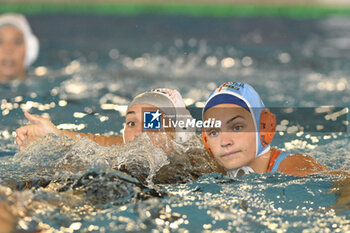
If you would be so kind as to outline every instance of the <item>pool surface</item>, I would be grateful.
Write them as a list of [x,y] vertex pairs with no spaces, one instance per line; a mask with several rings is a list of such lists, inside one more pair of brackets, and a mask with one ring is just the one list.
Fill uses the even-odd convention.
[[[350,203],[336,205],[339,193],[335,190],[333,177],[325,175],[314,175],[302,178],[289,176],[278,173],[252,174],[237,178],[229,178],[215,172],[216,166],[204,150],[199,139],[195,138],[184,147],[177,145],[176,153],[168,154],[152,145],[145,134],[126,146],[102,147],[86,139],[76,142],[63,137],[47,136],[20,153],[15,143],[15,129],[27,123],[22,111],[50,117],[51,121],[63,129],[111,135],[121,134],[126,106],[137,93],[158,87],[178,89],[193,112],[195,118],[200,118],[198,111],[212,90],[224,81],[242,81],[254,86],[270,110],[297,109],[277,116],[278,130],[272,144],[286,151],[309,154],[332,169],[350,170],[350,153],[348,115],[350,100],[350,18],[338,16],[313,19],[295,19],[280,17],[224,17],[153,15],[147,14],[132,16],[81,14],[38,14],[27,17],[41,43],[40,57],[31,70],[29,79],[21,83],[0,84],[1,115],[0,122],[0,198],[14,201],[23,214],[16,229],[21,232],[29,232],[44,228],[48,232],[350,232]],[[318,117],[339,112],[341,128],[327,128],[332,122],[331,118],[322,125],[302,119],[306,111],[313,111]],[[321,106],[332,106],[328,112],[316,111]]]

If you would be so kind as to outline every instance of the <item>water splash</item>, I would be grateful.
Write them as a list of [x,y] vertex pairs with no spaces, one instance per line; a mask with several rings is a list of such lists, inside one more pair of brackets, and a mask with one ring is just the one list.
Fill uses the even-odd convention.
[[82,138],[76,142],[69,138],[50,135],[32,143],[24,150],[16,154],[13,159],[22,168],[28,168],[32,170],[36,170],[38,176],[51,173],[51,178],[57,178],[58,174],[62,175],[62,172],[72,174],[87,170],[91,168],[99,170],[106,168],[117,169],[126,172],[146,184],[151,185],[154,183],[175,183],[192,181],[204,174],[213,172],[220,171],[219,166],[205,150],[199,136],[193,138],[186,143],[181,145],[173,141],[168,142],[167,148],[155,146],[154,137],[152,141],[147,134],[143,134],[125,145],[105,147],[97,144],[87,138]]

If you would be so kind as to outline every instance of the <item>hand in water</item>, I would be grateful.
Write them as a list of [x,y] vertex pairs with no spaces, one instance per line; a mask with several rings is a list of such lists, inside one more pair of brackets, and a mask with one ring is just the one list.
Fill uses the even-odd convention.
[[59,135],[60,131],[56,127],[49,119],[45,118],[25,112],[25,116],[32,124],[27,125],[19,128],[16,131],[17,134],[16,141],[21,151],[22,150],[31,142],[39,139],[45,136],[45,135],[52,134]]

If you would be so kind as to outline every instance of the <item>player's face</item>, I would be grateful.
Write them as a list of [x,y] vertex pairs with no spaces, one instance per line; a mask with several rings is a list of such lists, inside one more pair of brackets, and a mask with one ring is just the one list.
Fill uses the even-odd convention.
[[[164,143],[164,140],[174,139],[174,128],[169,128],[165,131],[164,129],[156,130],[143,129],[143,111],[153,111],[155,112],[159,109],[154,106],[147,104],[136,104],[129,108],[126,114],[126,119],[125,123],[124,136],[125,142],[131,141],[135,139],[135,137],[145,132],[149,135],[153,143],[157,145]],[[167,119],[166,115],[160,111],[162,119]]]
[[221,128],[207,128],[205,131],[208,145],[212,152],[214,157],[220,165],[227,169],[235,169],[248,164],[255,159],[256,151],[256,132],[252,116],[250,112],[240,106],[232,104],[221,104],[207,110],[204,115],[205,120],[210,118],[221,121]]
[[0,80],[6,78],[10,79],[22,77],[26,74],[25,73],[24,62],[26,49],[25,44],[24,37],[21,31],[15,27],[11,26],[4,26],[0,28]]

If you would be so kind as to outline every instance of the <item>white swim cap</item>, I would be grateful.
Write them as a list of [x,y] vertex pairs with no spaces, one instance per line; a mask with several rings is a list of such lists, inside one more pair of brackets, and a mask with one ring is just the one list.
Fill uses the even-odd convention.
[[39,49],[39,42],[37,38],[32,32],[29,24],[25,17],[21,14],[20,14],[8,13],[10,14],[6,14],[0,15],[0,28],[4,26],[9,25],[13,26],[19,29],[23,34],[25,42],[26,48],[26,52],[25,59],[24,63],[26,68],[33,64],[36,59],[38,55]]
[[[134,105],[139,104],[147,104],[152,105],[160,109],[169,118],[173,121],[178,120],[185,121],[193,119],[185,104],[180,93],[176,90],[165,88],[157,88],[143,93],[136,96],[130,104],[129,103],[128,109]],[[175,140],[180,143],[184,143],[195,135],[195,133],[192,129],[188,128],[182,128],[177,125],[175,129]]]

